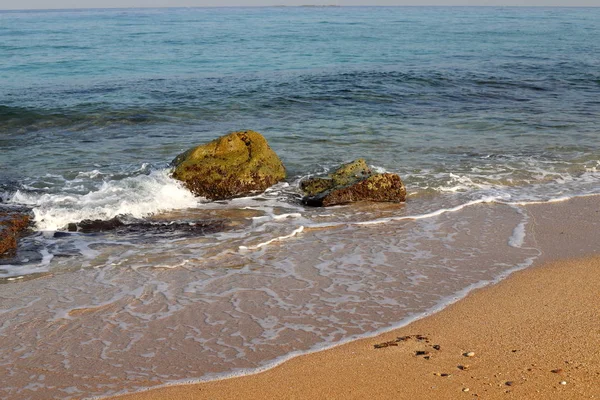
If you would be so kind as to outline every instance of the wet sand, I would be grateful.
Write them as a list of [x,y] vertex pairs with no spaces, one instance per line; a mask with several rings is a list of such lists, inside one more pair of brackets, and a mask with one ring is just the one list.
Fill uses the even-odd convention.
[[511,398],[516,399],[600,399],[600,234],[600,197],[593,196],[560,203],[527,206],[533,221],[527,228],[527,235],[533,235],[542,254],[534,267],[518,272],[496,285],[478,290],[440,312],[396,330],[372,338],[355,341],[332,349],[295,358],[275,368],[255,375],[190,385],[172,386],[120,397],[119,399],[344,399],[352,398],[407,399]]

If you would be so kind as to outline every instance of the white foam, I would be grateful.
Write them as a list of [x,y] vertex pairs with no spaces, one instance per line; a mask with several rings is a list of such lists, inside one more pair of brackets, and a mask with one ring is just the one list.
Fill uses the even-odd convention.
[[522,206],[540,204],[555,203],[567,201],[576,197],[583,197],[592,196],[595,194],[589,194],[591,195],[569,196],[564,196],[556,198],[553,198],[545,200],[538,200],[524,201],[510,202],[504,203],[508,205]]
[[239,246],[239,250],[243,251],[252,250],[256,250],[260,248],[268,245],[274,242],[276,242],[291,238],[300,233],[304,231],[304,226],[300,226],[300,227],[296,229],[291,233],[288,235],[277,237],[253,246]]
[[490,196],[486,196],[486,197],[468,202],[451,208],[444,208],[436,210],[432,212],[418,215],[395,217],[382,218],[368,221],[357,222],[351,223],[354,225],[368,225],[388,223],[388,222],[406,220],[416,220],[429,218],[452,212],[456,212],[473,205],[485,203],[491,203],[498,202],[502,197]]
[[377,173],[387,173],[388,171],[383,167],[378,166],[374,165],[369,165],[370,168]]
[[393,324],[361,334],[350,335],[336,342],[327,341],[318,343],[307,349],[292,351],[273,359],[258,367],[252,368],[237,368],[221,373],[210,373],[198,378],[187,378],[166,382],[152,387],[136,388],[132,390],[125,389],[107,396],[92,396],[87,399],[106,399],[113,396],[131,393],[139,393],[160,388],[220,381],[239,377],[255,375],[274,368],[296,357],[331,349],[358,340],[372,338],[388,332],[396,330],[441,311],[469,295],[474,290],[498,283],[514,273],[531,266],[541,253],[538,254],[527,258],[522,262],[489,280],[480,280],[452,294],[441,298],[434,306],[423,312],[412,314]]
[[527,215],[525,211],[519,208],[515,207],[516,211],[523,215],[523,220],[514,228],[512,233],[508,241],[509,246],[516,248],[522,248],[525,240],[526,234],[525,227],[529,220],[529,216]]
[[3,265],[1,278],[9,278],[9,280],[18,280],[23,278],[24,276],[39,273],[47,272],[49,267],[50,263],[54,257],[46,248],[42,248],[39,252],[41,256],[41,260],[37,263],[33,264],[7,264]]
[[63,228],[69,223],[76,222],[86,219],[108,219],[121,215],[127,215],[137,218],[141,218],[158,212],[176,209],[183,209],[196,206],[198,201],[182,184],[169,176],[167,169],[153,172],[147,175],[140,175],[119,180],[103,182],[100,188],[82,195],[76,194],[29,194],[18,191],[13,195],[11,201],[32,206],[36,225],[39,230],[55,230]]

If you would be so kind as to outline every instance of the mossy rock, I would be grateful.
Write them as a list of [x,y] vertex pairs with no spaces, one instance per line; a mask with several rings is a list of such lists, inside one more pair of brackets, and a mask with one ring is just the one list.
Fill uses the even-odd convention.
[[334,188],[335,187],[347,186],[372,175],[372,172],[364,159],[358,159],[350,163],[344,164],[327,177],[317,177],[304,180],[300,183],[300,187],[307,196],[315,196],[323,192]]
[[398,175],[389,173],[374,173],[367,165],[364,159],[360,159],[343,165],[328,177],[306,179],[300,185],[305,194],[303,203],[310,206],[328,206],[363,201],[388,202],[404,202],[406,198],[406,188]]
[[30,216],[27,212],[21,211],[0,210],[0,258],[14,256],[17,248],[18,240],[26,234],[29,229],[31,222]]
[[285,169],[280,159],[269,146],[265,138],[259,133],[250,130],[231,133],[210,142],[190,149],[176,157],[173,163],[174,168],[173,177],[184,182],[187,188],[196,195],[205,197],[211,200],[221,200],[244,196],[264,190],[285,178],[286,174]]

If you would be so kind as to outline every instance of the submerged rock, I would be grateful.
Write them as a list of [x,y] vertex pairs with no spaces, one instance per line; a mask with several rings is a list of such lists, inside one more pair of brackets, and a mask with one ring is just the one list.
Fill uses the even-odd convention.
[[250,130],[230,133],[206,144],[195,147],[179,155],[173,162],[174,169],[173,177],[184,182],[187,188],[196,195],[205,197],[211,200],[221,200],[244,196],[256,192],[261,192],[285,178],[286,172],[281,160],[269,146],[265,138],[259,133]]
[[68,224],[68,231],[73,232],[78,231],[84,233],[101,232],[114,230],[124,225],[117,217],[107,220],[102,220],[98,219],[94,220],[87,219],[83,220],[78,223],[72,223]]
[[224,231],[230,229],[228,221],[221,219],[216,219],[184,222],[176,221],[165,222],[135,221],[124,223],[117,217],[107,220],[83,220],[77,223],[72,223],[68,224],[67,228],[69,232],[92,233],[113,232],[119,234],[164,235],[175,237],[181,235],[200,236]]
[[31,221],[29,213],[25,211],[0,210],[0,256],[5,257],[14,256],[17,246],[19,238],[25,235],[28,230]]
[[365,159],[359,159],[353,162],[343,165],[327,177],[310,178],[301,182],[300,186],[305,195],[303,203],[310,206],[328,206],[363,201],[390,202],[404,202],[406,198],[406,188],[398,175],[389,173],[374,173],[367,165]]

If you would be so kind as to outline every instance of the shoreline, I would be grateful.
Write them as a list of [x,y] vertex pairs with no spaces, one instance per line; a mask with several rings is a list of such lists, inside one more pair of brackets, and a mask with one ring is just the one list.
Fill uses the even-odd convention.
[[[358,398],[377,392],[377,398],[429,398],[433,395],[439,398],[452,398],[463,395],[491,397],[489,391],[473,385],[463,387],[457,392],[448,385],[451,379],[440,382],[444,377],[433,374],[468,375],[474,368],[459,370],[457,364],[447,372],[425,372],[414,361],[421,362],[423,357],[405,353],[408,347],[411,351],[429,351],[429,365],[434,366],[439,354],[436,350],[414,350],[425,344],[410,338],[408,346],[403,342],[390,345],[385,348],[373,349],[374,345],[394,341],[396,337],[411,335],[428,336],[430,341],[425,347],[438,340],[442,347],[443,340],[437,336],[450,337],[457,331],[444,332],[447,326],[453,326],[454,314],[459,314],[460,318],[489,311],[484,305],[500,303],[507,311],[517,301],[529,304],[542,301],[554,293],[535,283],[542,279],[554,285],[568,285],[562,277],[568,268],[569,275],[579,276],[583,282],[591,286],[591,293],[600,293],[600,279],[594,279],[594,271],[600,271],[599,241],[593,235],[600,221],[598,196],[585,196],[558,203],[544,203],[525,206],[532,220],[526,227],[528,235],[532,235],[542,253],[532,266],[510,274],[499,282],[472,290],[467,295],[439,310],[435,310],[404,325],[370,337],[358,339],[318,351],[294,356],[266,370],[240,376],[202,382],[170,385],[139,392],[113,397],[118,399],[201,398],[287,398],[307,398],[324,395],[328,398]],[[530,325],[537,320],[530,310],[523,309],[520,314],[518,307],[507,321],[495,314],[488,322],[494,325],[504,324],[487,333],[475,329],[463,333],[483,336],[508,330],[514,332],[522,329],[518,320],[528,315]],[[381,369],[402,368],[402,392],[382,390],[390,386],[381,381]],[[547,398],[558,393],[544,391],[545,386],[557,389],[548,382],[563,373],[561,372],[535,380],[545,384],[536,390],[543,394],[524,392],[527,398]],[[570,297],[566,305],[574,308],[576,315],[586,303],[591,310],[595,304],[575,298],[578,283],[571,283],[567,291]],[[439,360],[453,358],[454,363],[466,362],[461,355],[473,346],[461,345],[452,356],[447,354]],[[506,380],[499,396],[514,392],[515,381]],[[337,371],[334,377],[336,381],[346,382],[346,386],[333,385],[330,379],[324,379],[329,369]],[[597,372],[596,379],[600,379],[600,357],[597,352],[592,366]],[[400,360],[390,360],[383,352],[403,353]],[[445,386],[446,392],[430,392],[425,383],[432,387]],[[565,398],[582,398],[587,392],[572,393],[572,397],[565,391]],[[591,392],[587,398],[600,398],[600,387]],[[540,333],[529,327],[528,336],[541,338]],[[447,339],[442,348],[458,347]],[[535,371],[542,372],[531,365],[529,373],[531,381]],[[565,304],[551,303],[549,307],[564,308]],[[510,361],[510,354],[506,360],[495,354],[494,360]],[[587,343],[589,351],[594,352],[594,342]],[[556,370],[568,370],[561,365],[550,368]],[[556,320],[557,315],[548,315],[548,320]],[[600,324],[598,326],[596,344],[600,337]],[[552,349],[544,348],[544,353],[553,354]],[[366,377],[355,376],[360,369]],[[370,374],[372,384],[363,380]],[[488,366],[485,378],[493,372]],[[520,292],[514,288],[534,289]],[[365,370],[359,367],[368,363],[369,367]],[[430,334],[440,330],[443,334]],[[354,375],[354,379],[341,378]],[[397,379],[393,375],[385,379]],[[403,374],[407,368],[412,372]],[[365,394],[357,395],[362,389]],[[506,292],[512,292],[507,299]],[[407,386],[406,379],[412,383]]]
[[[316,398],[341,399],[346,398],[445,399],[481,397],[486,398],[518,398],[537,399],[558,398],[563,399],[600,398],[600,388],[595,384],[600,377],[600,353],[597,348],[600,338],[600,320],[594,306],[600,285],[600,255],[589,258],[555,261],[517,272],[498,284],[473,291],[466,297],[437,313],[416,321],[404,327],[370,338],[357,340],[322,351],[299,356],[266,371],[246,376],[186,385],[174,385],[116,397],[120,399],[206,399]],[[576,285],[581,290],[567,303],[561,303],[564,292]],[[483,311],[490,316],[483,325],[479,319]],[[524,289],[536,289],[535,295],[524,294]],[[390,342],[397,343],[379,348],[374,346]],[[467,352],[474,352],[474,357],[464,357]],[[556,307],[558,301],[561,305],[559,312]],[[525,299],[528,309],[522,307]],[[405,341],[396,339],[408,336]]]

